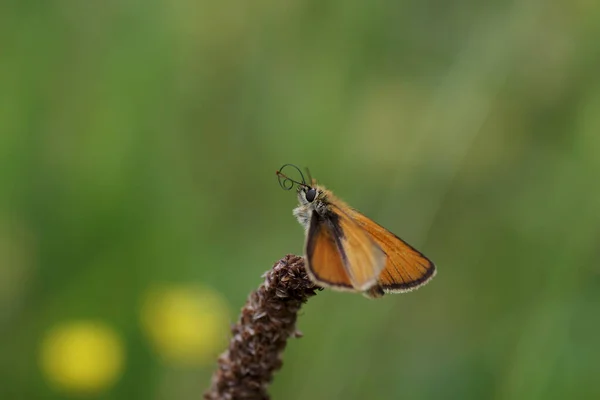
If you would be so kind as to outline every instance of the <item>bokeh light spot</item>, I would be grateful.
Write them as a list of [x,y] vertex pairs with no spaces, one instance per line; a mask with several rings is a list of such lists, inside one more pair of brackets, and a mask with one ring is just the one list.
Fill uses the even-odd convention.
[[169,286],[159,289],[149,290],[144,299],[142,309],[142,324],[156,351],[163,360],[169,364],[183,366],[201,365],[214,362],[216,355],[222,351],[228,338],[229,321],[227,304],[220,294],[206,287],[192,286]]
[[40,364],[42,370],[49,382],[59,389],[76,394],[96,394],[112,386],[121,375],[124,364],[124,349],[121,339],[114,330],[103,323],[90,321],[74,321],[57,326],[49,331],[43,340],[41,349]]

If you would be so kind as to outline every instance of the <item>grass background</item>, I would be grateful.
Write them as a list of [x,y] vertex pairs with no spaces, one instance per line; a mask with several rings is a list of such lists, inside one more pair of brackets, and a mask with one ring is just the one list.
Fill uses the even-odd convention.
[[427,254],[439,267],[437,278],[420,291],[371,301],[348,293],[322,292],[304,308],[298,324],[306,337],[291,342],[271,390],[274,399],[599,399],[600,273],[600,102],[599,65],[600,5],[594,1],[550,2],[535,1],[314,1],[106,1],[5,1],[0,7],[0,374],[2,399],[79,397],[52,388],[38,364],[40,342],[49,329],[62,321],[91,317],[109,324],[121,336],[127,352],[123,375],[88,399],[200,399],[214,367],[212,361],[185,367],[164,364],[151,348],[139,322],[139,300],[151,285],[200,283],[223,296],[234,320],[248,293],[261,283],[260,275],[285,253],[302,253],[304,234],[290,213],[296,197],[279,189],[274,171],[286,162],[310,167],[312,174],[335,193]]

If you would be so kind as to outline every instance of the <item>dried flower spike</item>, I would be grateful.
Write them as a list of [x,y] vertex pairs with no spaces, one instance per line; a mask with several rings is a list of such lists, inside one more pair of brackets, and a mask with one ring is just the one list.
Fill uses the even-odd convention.
[[285,348],[288,337],[301,337],[295,326],[298,312],[303,304],[321,288],[315,285],[307,275],[302,257],[288,255],[275,264],[273,268],[262,276],[266,279],[257,290],[251,293],[241,312],[238,322],[231,328],[232,334],[228,349],[218,358],[218,368],[213,376],[210,389],[204,394],[204,399],[211,400],[269,399],[267,389],[273,377],[273,373],[282,367],[281,354]]

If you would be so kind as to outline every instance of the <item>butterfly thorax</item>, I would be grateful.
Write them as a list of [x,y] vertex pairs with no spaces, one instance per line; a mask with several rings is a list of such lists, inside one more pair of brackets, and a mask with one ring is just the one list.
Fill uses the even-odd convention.
[[316,195],[313,201],[307,201],[307,193],[308,189],[304,187],[299,187],[297,195],[298,196],[299,206],[293,210],[293,214],[302,226],[307,230],[309,229],[312,215],[316,211],[319,215],[324,216],[330,212],[330,208],[332,197],[332,193],[320,186],[315,186]]

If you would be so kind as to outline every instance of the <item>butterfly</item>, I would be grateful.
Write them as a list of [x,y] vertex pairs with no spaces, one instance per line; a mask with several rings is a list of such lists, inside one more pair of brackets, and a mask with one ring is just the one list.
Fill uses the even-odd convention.
[[[436,267],[427,257],[400,238],[344,202],[309,176],[311,184],[307,184],[300,169],[292,164],[285,164],[277,172],[280,185],[288,191],[296,185],[299,205],[293,210],[293,214],[304,228],[306,233],[305,248],[306,269],[311,280],[317,285],[337,290],[359,292],[370,298],[380,297],[387,293],[401,293],[411,291],[429,282],[436,275]],[[300,174],[302,181],[293,180],[281,171],[288,166],[295,168]]]

